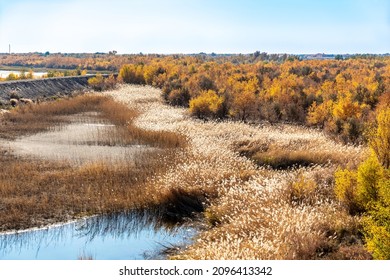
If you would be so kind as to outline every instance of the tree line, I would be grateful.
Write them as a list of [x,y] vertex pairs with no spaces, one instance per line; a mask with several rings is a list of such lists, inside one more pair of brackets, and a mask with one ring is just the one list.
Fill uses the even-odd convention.
[[373,122],[379,109],[390,106],[390,59],[316,60],[287,60],[282,63],[274,62],[241,63],[236,65],[230,61],[207,61],[194,57],[165,57],[150,59],[145,62],[125,65],[121,68],[119,76],[124,82],[156,86],[162,89],[165,100],[171,105],[188,107],[193,116],[205,119],[210,118],[218,119],[229,118],[242,121],[292,122],[320,128],[346,142],[356,143],[367,140],[364,133]]

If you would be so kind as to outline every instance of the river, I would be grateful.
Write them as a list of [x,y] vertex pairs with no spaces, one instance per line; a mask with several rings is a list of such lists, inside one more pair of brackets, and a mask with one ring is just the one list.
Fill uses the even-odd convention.
[[165,259],[167,250],[174,248],[181,248],[189,243],[196,232],[196,228],[189,226],[177,226],[173,227],[162,224],[146,212],[142,215],[131,213],[120,213],[86,218],[64,224],[53,225],[45,228],[34,229],[18,232],[0,233],[0,260],[74,260],[79,259],[114,260]]
[[[165,224],[152,213],[142,212],[129,212],[90,217],[63,224],[53,225],[45,228],[29,229],[24,231],[3,233],[0,234],[0,259],[13,260],[58,259],[62,260],[69,259],[116,259],[160,259],[166,257],[165,249],[177,248],[189,243],[196,230],[193,226]],[[121,142],[120,135],[116,131],[116,126],[99,118],[99,113],[89,112],[69,116],[70,123],[56,126],[47,131],[31,135],[24,136],[12,141],[1,140],[0,144],[18,156],[49,160],[64,160],[75,165],[80,165],[90,162],[101,161],[113,163],[134,161],[141,154],[146,151],[151,151],[153,148],[142,145],[127,145]]]
[[[20,75],[20,71],[14,71],[4,70],[0,70],[0,78],[4,78],[8,77],[8,75],[12,73],[19,76]],[[42,76],[47,74],[47,72],[33,72],[34,79],[35,78],[41,78]],[[25,74],[28,74],[28,71],[26,71]]]

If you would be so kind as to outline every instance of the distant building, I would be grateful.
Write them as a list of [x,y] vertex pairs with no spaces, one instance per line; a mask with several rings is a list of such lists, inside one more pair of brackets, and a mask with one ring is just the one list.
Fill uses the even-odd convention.
[[316,53],[318,54],[313,54],[301,55],[302,59],[307,60],[321,60],[334,59],[336,55],[332,54]]

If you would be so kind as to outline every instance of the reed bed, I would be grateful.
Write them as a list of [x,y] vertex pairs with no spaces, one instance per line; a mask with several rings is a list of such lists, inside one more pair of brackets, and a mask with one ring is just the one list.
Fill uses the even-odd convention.
[[[144,129],[159,131],[171,131],[185,135],[188,140],[188,147],[181,152],[180,160],[163,174],[154,177],[147,184],[153,192],[149,195],[157,201],[163,195],[170,195],[175,190],[199,197],[202,204],[207,229],[200,234],[191,246],[171,258],[177,259],[367,259],[371,257],[364,249],[360,232],[358,218],[351,217],[335,200],[333,190],[334,181],[333,174],[338,165],[355,164],[366,151],[362,146],[347,146],[333,141],[320,131],[293,125],[251,125],[238,122],[224,121],[220,122],[195,120],[190,117],[185,109],[169,107],[162,102],[160,91],[151,87],[125,86],[118,90],[107,93],[117,101],[142,111],[140,117],[135,120],[135,124]],[[310,163],[301,165],[295,158],[284,168],[273,168],[268,164],[261,164],[252,156],[262,152],[261,148],[255,147],[252,155],[243,156],[243,144],[261,147],[264,143],[269,144],[266,151],[282,155],[291,154]]]
[[[134,115],[123,115],[115,110],[102,111],[111,122],[121,125],[130,121],[136,140],[165,148],[163,154],[150,154],[131,167],[124,165],[111,166],[95,163],[78,168],[75,174],[74,167],[63,164],[52,165],[49,169],[44,161],[38,165],[41,170],[26,174],[23,183],[16,185],[9,182],[2,190],[2,212],[22,214],[25,206],[34,212],[40,210],[34,205],[42,201],[48,201],[39,213],[60,213],[56,217],[61,217],[130,209],[148,209],[174,223],[203,215],[204,229],[187,248],[172,255],[171,259],[367,259],[372,258],[364,249],[360,232],[359,218],[350,216],[337,202],[334,196],[334,172],[338,166],[354,165],[366,152],[364,147],[343,145],[333,141],[320,131],[293,125],[251,125],[239,122],[225,121],[204,121],[192,119],[185,109],[172,107],[164,104],[160,90],[150,87],[127,85],[103,94],[107,98],[112,98],[118,107],[130,108]],[[8,164],[0,180],[6,181],[5,174],[15,171],[15,177],[28,170],[31,161],[22,166],[19,160],[17,165]],[[48,207],[57,204],[70,205],[66,210]],[[3,151],[3,157],[11,162],[15,162],[11,155]],[[17,203],[22,193],[27,206]],[[30,212],[19,221],[28,220]],[[29,181],[39,182],[33,186],[29,185]],[[272,156],[273,160],[268,162],[264,159]],[[278,161],[286,165],[280,167]],[[36,176],[34,180],[26,179]],[[9,192],[15,195],[5,195]]]

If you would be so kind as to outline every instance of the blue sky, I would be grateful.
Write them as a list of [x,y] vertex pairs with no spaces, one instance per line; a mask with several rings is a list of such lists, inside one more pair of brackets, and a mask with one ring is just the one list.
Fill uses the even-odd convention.
[[114,49],[121,53],[197,53],[201,52],[232,53],[250,53],[257,50],[272,53],[390,53],[390,0],[298,0],[294,1],[280,0],[167,0],[163,1],[149,0],[0,0],[0,52],[8,52],[8,43],[14,52],[107,52]]

